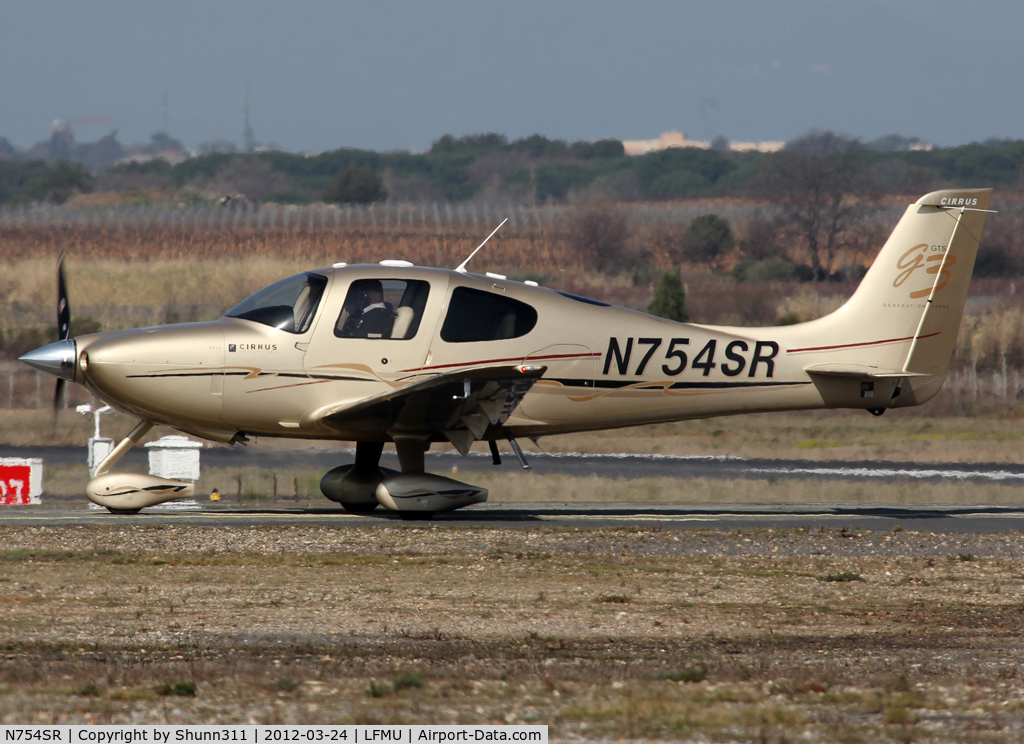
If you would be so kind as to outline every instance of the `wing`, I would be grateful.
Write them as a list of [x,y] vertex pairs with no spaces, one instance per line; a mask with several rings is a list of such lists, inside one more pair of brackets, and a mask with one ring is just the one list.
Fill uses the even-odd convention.
[[546,366],[501,366],[449,372],[437,375],[389,392],[322,412],[319,418],[321,422],[333,428],[392,434],[416,434],[443,435],[465,455],[474,440],[487,438],[488,429],[501,426],[509,417],[537,379],[545,373]]

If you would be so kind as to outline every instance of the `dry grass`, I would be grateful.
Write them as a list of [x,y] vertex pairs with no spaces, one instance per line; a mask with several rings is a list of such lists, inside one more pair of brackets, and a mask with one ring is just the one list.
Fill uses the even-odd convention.
[[677,504],[719,506],[734,504],[938,504],[975,504],[1017,506],[1024,505],[1024,498],[1019,485],[978,484],[951,482],[928,483],[908,482],[838,481],[811,479],[734,479],[700,478],[685,479],[659,478],[615,479],[561,475],[542,476],[502,473],[472,473],[459,476],[472,483],[490,489],[490,504],[596,504]]
[[[1002,556],[1021,553],[1020,536],[992,538],[826,531],[693,532],[410,529],[281,528],[252,532],[180,528],[0,529],[0,602],[6,619],[0,631],[0,721],[7,723],[545,723],[554,740],[630,739],[740,741],[1014,741],[1024,718],[1024,684],[1020,674],[1019,619],[1023,598],[1017,562]],[[863,581],[830,583],[822,577],[855,572]]]
[[[404,258],[420,265],[454,267],[474,249],[483,235],[467,224],[452,229],[427,225],[394,227],[289,227],[211,227],[202,222],[180,225],[129,225],[121,229],[113,222],[52,226],[0,226],[0,242],[5,250],[0,266],[0,333],[52,325],[56,256],[66,252],[70,298],[76,317],[92,317],[106,330],[179,321],[211,319],[260,288],[286,275],[340,261],[373,263],[383,258]],[[540,280],[543,284],[637,309],[647,308],[658,272],[675,267],[679,234],[685,225],[645,221],[642,213],[632,214],[625,264],[602,275],[573,240],[571,215],[538,225],[528,220],[506,228],[491,241],[476,267]],[[696,322],[758,326],[772,325],[781,317],[809,320],[836,309],[856,288],[852,282],[813,287],[791,283],[735,283],[728,276],[709,274],[705,268],[687,265],[684,270],[691,318]],[[979,280],[972,289],[973,302],[962,324],[955,364],[991,369],[1024,367],[1024,306],[1012,280]]]
[[[1024,433],[1018,408],[998,414],[967,416],[931,416],[915,409],[891,411],[878,418],[863,412],[838,411],[737,416],[554,436],[540,439],[538,447],[527,441],[520,442],[528,453],[554,452],[659,454],[681,456],[718,456],[825,461],[877,460],[922,462],[1024,463]],[[0,444],[23,446],[71,445],[84,447],[92,432],[92,419],[67,409],[54,416],[50,410],[0,410]],[[117,414],[103,417],[103,434],[117,439],[124,437],[136,422],[130,417]],[[252,447],[273,451],[308,446],[288,440],[258,439]],[[146,441],[176,432],[165,427],[156,427]],[[452,449],[444,444],[434,444],[434,452]],[[487,452],[486,444],[477,442],[476,451]]]
[[888,412],[883,417],[873,417],[865,412],[839,411],[747,415],[565,435],[539,440],[544,451],[603,453],[627,452],[685,456],[736,456],[756,458],[847,461],[868,460],[923,462],[1024,462],[1024,434],[1017,409],[997,414],[970,416],[929,415],[927,410],[908,409]]
[[[445,230],[388,226],[340,228],[295,226],[291,228],[244,226],[234,229],[202,225],[131,225],[119,230],[116,223],[77,225],[73,227],[0,227],[0,236],[8,262],[48,256],[51,261],[63,252],[84,261],[107,259],[123,261],[179,260],[200,261],[223,258],[245,260],[253,256],[300,257],[315,261],[377,262],[385,249],[388,257],[409,260],[420,265],[458,265],[492,229],[494,225],[468,226]],[[492,264],[516,270],[555,271],[576,264],[578,257],[570,247],[566,224],[553,224],[541,229],[504,229],[487,245]]]

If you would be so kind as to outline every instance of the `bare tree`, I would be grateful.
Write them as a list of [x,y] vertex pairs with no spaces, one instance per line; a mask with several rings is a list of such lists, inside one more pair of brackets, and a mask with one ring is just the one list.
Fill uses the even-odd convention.
[[580,258],[601,272],[616,272],[628,268],[635,263],[634,258],[629,251],[629,222],[625,213],[605,202],[595,202],[578,206],[570,219],[568,234],[570,244]]
[[858,139],[849,138],[830,131],[813,131],[786,145],[786,149],[772,156],[759,184],[762,195],[780,206],[783,229],[804,242],[816,280],[826,279],[833,270],[837,253],[843,248],[849,230],[863,209],[865,192],[861,159],[862,145]]
[[760,209],[756,209],[740,226],[738,231],[740,236],[739,245],[742,256],[753,261],[761,261],[783,255],[783,247],[780,240],[780,222],[777,216],[767,216]]

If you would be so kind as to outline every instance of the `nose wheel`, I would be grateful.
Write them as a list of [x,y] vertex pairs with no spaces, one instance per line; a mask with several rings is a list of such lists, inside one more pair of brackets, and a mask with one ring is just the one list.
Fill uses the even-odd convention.
[[137,514],[142,508],[177,499],[194,496],[194,484],[166,479],[150,475],[127,473],[108,473],[109,469],[153,427],[152,422],[142,421],[120,442],[96,468],[93,479],[86,485],[86,495],[90,501],[108,509],[110,513],[120,515]]

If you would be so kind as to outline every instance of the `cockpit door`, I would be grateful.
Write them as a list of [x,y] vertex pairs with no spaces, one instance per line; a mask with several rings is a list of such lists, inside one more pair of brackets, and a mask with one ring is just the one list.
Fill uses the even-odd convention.
[[391,384],[411,382],[421,372],[430,351],[431,340],[444,304],[448,281],[447,275],[439,273],[430,275],[413,272],[403,276],[390,269],[373,276],[364,271],[344,282],[342,271],[335,274],[335,284],[304,360],[306,373],[314,379],[348,381],[383,381]]

